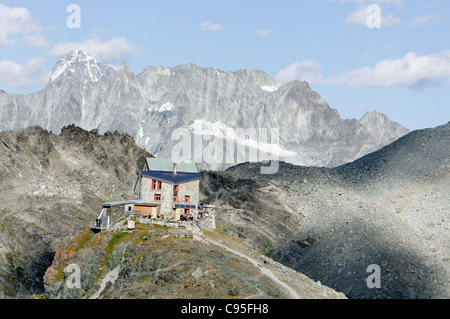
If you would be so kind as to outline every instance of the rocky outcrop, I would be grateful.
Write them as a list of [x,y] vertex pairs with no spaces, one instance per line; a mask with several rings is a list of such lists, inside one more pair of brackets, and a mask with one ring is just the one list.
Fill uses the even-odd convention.
[[[263,256],[256,255],[247,247],[235,239],[219,231],[208,232],[205,236],[206,240],[200,242],[193,240],[192,232],[184,227],[173,228],[154,225],[136,223],[135,229],[131,231],[119,226],[110,231],[105,231],[96,234],[88,230],[73,239],[68,246],[58,249],[52,264],[45,274],[45,298],[50,299],[185,299],[189,299],[284,298],[345,298],[344,295],[313,281],[305,276]],[[76,275],[75,268],[79,271]]]
[[34,293],[38,294],[43,293],[43,275],[51,263],[57,248],[65,245],[75,236],[84,230],[100,212],[102,203],[106,201],[128,199],[134,182],[137,177],[137,168],[141,160],[150,154],[136,145],[133,138],[126,134],[108,132],[102,135],[72,125],[62,128],[60,135],[56,135],[38,127],[31,127],[15,132],[0,132],[0,298],[28,298]]

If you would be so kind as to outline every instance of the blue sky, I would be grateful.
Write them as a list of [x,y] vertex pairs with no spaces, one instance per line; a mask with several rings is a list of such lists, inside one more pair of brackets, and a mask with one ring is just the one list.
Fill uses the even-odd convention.
[[[446,124],[450,119],[450,43],[447,38],[450,28],[450,0],[329,0],[303,1],[295,0],[199,1],[98,0],[94,1],[0,0],[0,88],[8,92],[29,93],[43,88],[57,59],[74,48],[84,49],[107,64],[119,66],[124,59],[132,71],[137,74],[150,64],[169,67],[192,62],[202,67],[211,67],[226,71],[242,69],[257,69],[265,72],[281,83],[299,79],[308,81],[330,106],[338,110],[342,118],[359,118],[369,111],[375,109],[412,130]],[[66,11],[71,4],[78,5],[80,27],[70,28],[67,21],[76,11]]]

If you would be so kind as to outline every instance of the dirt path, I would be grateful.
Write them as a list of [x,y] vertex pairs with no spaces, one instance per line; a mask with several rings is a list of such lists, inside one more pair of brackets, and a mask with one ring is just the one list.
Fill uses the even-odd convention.
[[232,253],[245,258],[254,265],[259,268],[262,274],[265,275],[281,287],[282,287],[289,297],[289,299],[300,299],[297,293],[289,286],[285,283],[280,280],[271,270],[262,265],[255,259],[245,254],[235,250],[220,243],[212,239],[205,237],[205,240],[213,244],[221,247]]

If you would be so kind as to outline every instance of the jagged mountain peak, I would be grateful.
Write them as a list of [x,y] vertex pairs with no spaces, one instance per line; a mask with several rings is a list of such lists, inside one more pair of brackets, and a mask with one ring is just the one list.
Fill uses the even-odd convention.
[[137,87],[141,86],[139,85],[137,75],[136,75],[132,72],[124,60],[122,63],[120,69],[115,73],[113,77],[115,82],[119,84],[126,85],[133,85]]
[[114,69],[104,64],[87,52],[79,49],[70,52],[58,60],[53,69],[49,82],[54,82],[63,77],[70,75],[72,75],[83,83],[96,82],[105,76],[109,76],[115,73]]
[[389,144],[396,140],[396,136],[403,136],[411,131],[396,122],[390,120],[386,115],[375,110],[373,110],[368,112],[360,119],[359,123],[365,126],[367,132],[371,135],[373,140],[377,142],[378,147]]
[[380,118],[387,118],[387,116],[386,115],[375,110],[371,110],[371,111],[366,112],[363,116],[360,121],[363,122],[371,119]]
[[135,75],[134,74],[129,68],[125,61],[123,59],[120,69],[116,72],[118,73],[131,74]]
[[89,53],[80,49],[76,49],[78,50],[74,50],[65,55],[64,58],[70,57],[71,60],[76,61],[82,61],[95,60],[95,58]]

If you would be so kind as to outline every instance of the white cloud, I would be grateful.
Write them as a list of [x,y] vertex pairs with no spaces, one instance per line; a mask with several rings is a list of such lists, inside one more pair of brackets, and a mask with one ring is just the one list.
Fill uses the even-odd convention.
[[431,25],[431,23],[436,22],[440,20],[436,15],[432,14],[429,14],[431,15],[417,17],[410,22],[410,27],[414,28],[418,27],[422,27]]
[[124,56],[136,54],[140,52],[140,48],[136,45],[130,42],[124,37],[117,37],[104,42],[96,38],[78,42],[57,43],[50,49],[49,55],[53,57],[60,57],[76,49],[80,49],[88,52],[104,63],[108,63],[112,64],[116,63],[120,63]]
[[[40,26],[32,19],[31,14],[28,9],[24,8],[12,7],[8,7],[1,3],[0,4],[0,46],[14,46],[17,42],[17,37],[20,36],[27,37],[32,37],[36,35],[32,35],[41,31],[42,27]],[[39,41],[38,47],[42,45],[43,41]],[[26,44],[36,44],[36,42],[30,42]],[[41,39],[44,37],[40,35]]]
[[25,43],[29,46],[39,49],[48,49],[49,45],[49,44],[45,37],[41,34],[33,34],[31,35],[26,35],[24,38]]
[[390,14],[386,16],[384,15],[381,16],[381,27],[389,27],[401,23],[401,20],[393,14]]
[[424,56],[419,56],[413,52],[408,53],[404,56],[398,59],[389,59],[380,61],[372,67],[368,66],[353,70],[344,72],[339,76],[324,77],[320,71],[320,66],[317,62],[310,60],[300,62],[296,62],[279,72],[276,76],[276,80],[284,83],[295,80],[302,80],[307,81],[312,84],[320,84],[343,85],[355,87],[381,87],[406,86],[415,89],[423,89],[437,84],[440,79],[450,77],[450,50],[437,54],[432,54]]
[[269,29],[265,29],[267,30],[256,30],[256,34],[260,37],[265,37],[271,33],[271,30]]
[[366,26],[368,17],[369,17],[369,14],[364,6],[360,6],[356,11],[348,15],[346,19],[346,23],[349,24],[353,24]]
[[51,71],[46,69],[44,65],[45,59],[41,57],[36,58],[31,58],[23,65],[7,60],[0,60],[0,80],[3,86],[7,87],[25,89],[29,89],[44,86],[48,81]]
[[299,62],[297,61],[286,68],[282,70],[275,76],[275,80],[282,83],[293,82],[291,81],[299,80],[306,81],[313,84],[323,82],[323,77],[320,71],[320,65],[316,61],[312,60],[307,60]]
[[215,24],[209,21],[207,21],[200,24],[200,30],[203,31],[216,32],[222,30],[222,26],[219,24]]
[[[349,14],[346,19],[346,24],[354,24],[363,26],[367,26],[367,22],[372,13],[367,10],[367,5],[362,5],[357,8],[357,10]],[[401,23],[401,20],[393,14],[386,15],[381,12],[381,27],[387,27],[395,25]]]

